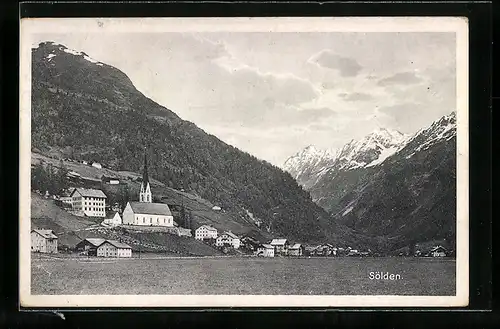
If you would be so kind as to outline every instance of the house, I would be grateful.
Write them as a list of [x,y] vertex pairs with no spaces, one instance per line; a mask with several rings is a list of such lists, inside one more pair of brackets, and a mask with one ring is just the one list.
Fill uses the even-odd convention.
[[247,236],[240,238],[241,242],[241,245],[245,248],[252,251],[256,251],[260,245],[260,242],[248,236]]
[[97,257],[105,257],[126,258],[130,258],[132,255],[132,249],[129,245],[113,240],[106,240],[97,247]]
[[102,165],[101,164],[97,162],[93,162],[92,165],[92,167],[99,168],[97,169],[102,169]]
[[287,239],[273,239],[270,244],[271,245],[275,248],[275,254],[285,254],[287,253],[287,249],[289,245],[289,241],[288,243]]
[[85,253],[86,255],[93,256],[97,256],[97,249],[105,240],[106,239],[98,238],[86,238],[77,244],[75,248],[78,251]]
[[107,196],[100,190],[93,189],[75,188],[71,194],[72,202],[72,208],[76,215],[82,216],[97,217],[106,217],[105,211],[106,203]]
[[288,248],[288,255],[291,256],[302,256],[304,253],[304,249],[302,245],[297,243]]
[[337,254],[337,250],[339,250],[332,245],[327,243],[326,244],[322,244],[315,247],[309,250],[309,254],[315,256],[336,256]]
[[113,226],[117,226],[122,224],[122,220],[118,212],[112,212],[106,216],[103,222],[105,224],[111,225]]
[[317,246],[305,246],[304,249],[304,253],[309,256],[315,256],[316,254],[316,249],[319,247]]
[[70,196],[73,190],[74,189],[68,189],[70,190],[65,190],[61,192],[59,197],[58,199],[61,203],[62,206],[66,208],[72,208],[72,197]]
[[218,234],[217,229],[208,225],[203,225],[201,226],[195,230],[195,239],[199,240],[210,239],[216,239]]
[[81,176],[80,174],[74,171],[68,171],[66,175],[67,175],[68,178],[80,178]]
[[115,203],[111,206],[111,210],[115,212],[120,212],[121,214],[121,207],[119,203]]
[[228,245],[234,248],[234,249],[238,249],[240,246],[241,242],[238,236],[229,231],[223,233],[216,238],[216,246],[222,247],[223,246]]
[[123,212],[123,224],[128,225],[156,226],[174,227],[174,221],[172,213],[168,205],[163,203],[152,203],[152,194],[149,181],[147,169],[147,160],[145,155],[144,162],[143,177],[139,197],[139,202],[128,202]]
[[360,256],[359,251],[356,249],[350,249],[347,255],[348,256]]
[[105,183],[112,185],[116,185],[120,183],[119,179],[114,177],[110,177],[103,175],[101,177],[102,182]]
[[220,211],[221,209],[221,207],[219,206],[214,206],[213,205],[212,210],[216,211]]
[[441,246],[437,246],[430,250],[429,255],[433,257],[446,257],[447,250],[443,247]]
[[275,255],[275,247],[269,244],[263,244],[259,246],[258,246],[256,254],[257,256],[266,257],[274,257]]
[[31,251],[45,253],[58,253],[58,237],[54,234],[52,230],[40,229],[32,229],[31,232]]

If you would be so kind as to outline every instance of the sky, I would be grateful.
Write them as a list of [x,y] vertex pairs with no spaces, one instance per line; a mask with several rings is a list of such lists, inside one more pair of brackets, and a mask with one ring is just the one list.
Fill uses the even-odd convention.
[[187,32],[135,33],[73,33],[34,34],[33,46],[44,41],[53,41],[78,51],[83,51],[94,59],[116,67],[128,75],[138,90],[148,97],[227,143],[280,167],[287,158],[311,144],[322,149],[338,148],[353,139],[359,139],[379,128],[390,128],[410,135],[456,109],[456,42],[454,32],[279,32],[218,32],[196,33]]

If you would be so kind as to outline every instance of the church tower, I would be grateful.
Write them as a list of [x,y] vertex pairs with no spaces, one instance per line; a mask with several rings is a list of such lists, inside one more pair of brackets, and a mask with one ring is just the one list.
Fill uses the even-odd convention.
[[142,181],[141,185],[140,196],[139,201],[142,202],[152,203],[152,194],[151,192],[149,180],[147,168],[147,163],[146,152],[144,155],[144,164]]

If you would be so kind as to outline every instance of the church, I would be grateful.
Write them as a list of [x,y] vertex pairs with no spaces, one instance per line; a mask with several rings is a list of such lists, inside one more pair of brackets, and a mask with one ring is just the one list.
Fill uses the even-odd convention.
[[158,226],[173,227],[174,223],[173,216],[168,205],[161,203],[154,203],[150,186],[147,168],[147,159],[145,154],[144,161],[143,175],[138,202],[128,202],[123,212],[122,216],[124,225]]

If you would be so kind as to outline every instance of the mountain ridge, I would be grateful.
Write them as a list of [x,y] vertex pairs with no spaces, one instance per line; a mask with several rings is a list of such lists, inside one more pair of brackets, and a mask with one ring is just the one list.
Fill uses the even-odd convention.
[[282,167],[285,171],[289,172],[304,188],[309,189],[320,180],[323,175],[332,170],[350,170],[361,167],[369,167],[378,164],[377,160],[383,160],[398,151],[404,144],[410,136],[402,133],[396,130],[392,130],[385,128],[379,128],[368,134],[359,140],[352,139],[341,147],[336,149],[327,149],[325,150],[317,149],[313,144],[300,151],[286,160]]
[[[456,202],[456,112],[454,111],[404,139],[388,154],[378,153],[378,158],[361,166],[343,166],[338,164],[320,169],[324,171],[312,180],[308,177],[301,177],[300,174],[318,172],[318,169],[300,168],[298,177],[303,179],[302,184],[310,193],[315,202],[333,215],[334,220],[346,225],[357,233],[375,239],[379,249],[389,242],[395,247],[400,247],[417,240],[433,240],[441,238],[453,240],[455,236],[456,218],[455,208]],[[353,150],[352,143],[348,143],[346,147],[340,148]],[[306,161],[295,160],[295,163],[306,164]],[[371,140],[370,136],[361,140]],[[314,184],[306,185],[313,180]]]

